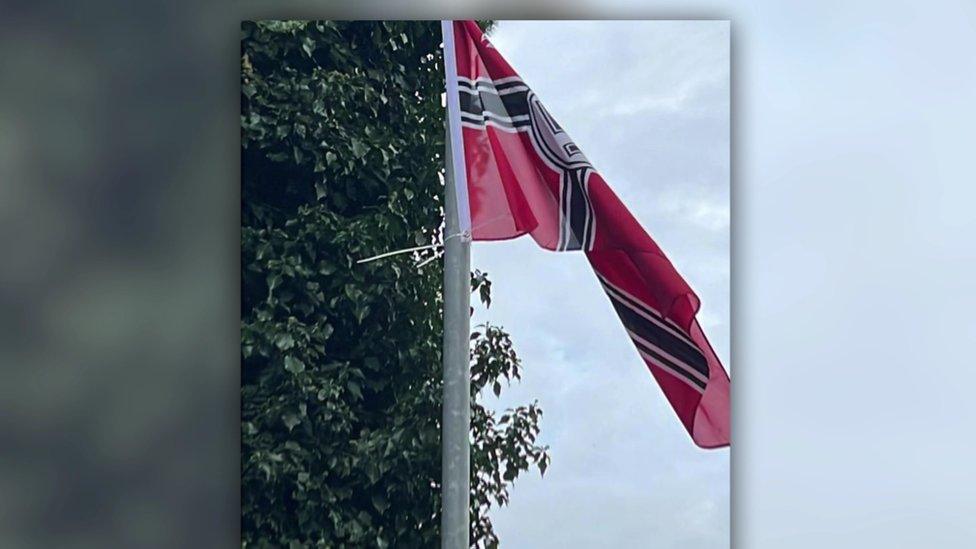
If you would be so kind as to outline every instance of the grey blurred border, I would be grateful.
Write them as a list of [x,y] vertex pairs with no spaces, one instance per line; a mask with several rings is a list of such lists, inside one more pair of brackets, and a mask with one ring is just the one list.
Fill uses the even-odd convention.
[[[739,36],[745,32],[726,9],[705,2],[695,9],[677,3],[608,11],[596,2],[491,3],[417,2],[408,7],[387,2],[342,3],[306,2],[183,3],[8,4],[0,18],[0,241],[5,254],[0,271],[0,547],[218,547],[239,545],[239,22],[248,19],[731,19],[733,23],[733,242],[742,202],[737,199],[739,123]],[[740,288],[733,266],[733,297]],[[732,338],[735,359],[742,347]],[[733,325],[741,312],[733,306]]]

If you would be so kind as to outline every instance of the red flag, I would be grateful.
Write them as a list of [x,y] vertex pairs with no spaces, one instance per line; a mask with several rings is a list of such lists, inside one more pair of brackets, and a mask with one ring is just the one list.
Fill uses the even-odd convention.
[[[701,302],[660,249],[522,79],[501,56],[473,20],[453,22],[457,99],[448,98],[462,129],[464,171],[468,201],[473,240],[511,239],[527,233],[543,248],[556,251],[583,250],[635,346],[694,442],[705,449],[729,445],[730,380],[695,318]],[[455,89],[450,77],[455,64],[448,51],[449,94]],[[450,46],[450,24],[445,29],[445,47]]]

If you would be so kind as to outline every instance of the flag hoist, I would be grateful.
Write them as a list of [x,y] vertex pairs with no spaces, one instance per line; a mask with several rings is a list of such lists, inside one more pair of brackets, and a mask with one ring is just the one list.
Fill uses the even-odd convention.
[[442,21],[447,106],[444,307],[444,363],[442,548],[457,549],[469,547],[469,477],[470,375],[469,371],[470,241],[475,240],[504,240],[529,234],[541,248],[553,251],[578,251],[584,253],[640,358],[657,383],[694,443],[703,448],[718,448],[730,445],[730,379],[697,321],[699,298],[558,122],[488,40],[474,21]]

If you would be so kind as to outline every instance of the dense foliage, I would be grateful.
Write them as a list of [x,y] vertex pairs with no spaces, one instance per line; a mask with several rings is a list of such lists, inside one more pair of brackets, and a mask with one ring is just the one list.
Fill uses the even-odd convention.
[[[359,265],[357,259],[392,250],[437,241],[442,218],[443,112],[441,101],[443,81],[437,22],[247,22],[242,25],[242,538],[243,546],[430,547],[439,544],[441,375],[441,264],[436,261],[417,269],[417,257],[402,255]],[[496,416],[476,400],[485,387],[498,394],[521,370],[509,336],[496,326],[480,326],[472,336],[472,545],[491,546],[498,544],[487,514],[491,504],[506,504],[511,481],[534,464],[544,473],[549,457],[536,442],[541,411],[534,403]],[[483,273],[473,273],[473,286],[487,307],[491,285]]]

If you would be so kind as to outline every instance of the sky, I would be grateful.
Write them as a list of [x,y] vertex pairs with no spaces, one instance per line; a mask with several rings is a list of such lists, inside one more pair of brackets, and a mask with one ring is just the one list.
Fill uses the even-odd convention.
[[[497,410],[537,400],[545,411],[540,442],[549,445],[552,463],[543,479],[536,470],[516,480],[509,506],[494,510],[491,516],[504,547],[720,548],[729,546],[730,450],[701,450],[692,443],[629,340],[582,254],[546,252],[527,236],[513,241],[474,244],[471,265],[488,272],[494,283],[491,309],[478,312],[475,322],[488,320],[509,330],[524,365],[523,380],[505,391],[500,399],[484,397]],[[730,26],[726,21],[538,22],[500,21],[489,39],[535,92],[703,300],[699,321],[734,379],[729,353],[730,254]]]

